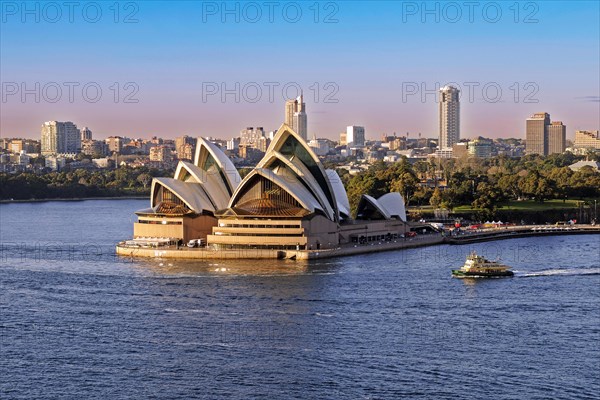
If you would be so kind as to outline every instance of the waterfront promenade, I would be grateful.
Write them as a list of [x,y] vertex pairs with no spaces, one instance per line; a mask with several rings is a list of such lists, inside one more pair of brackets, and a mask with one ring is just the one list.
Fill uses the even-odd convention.
[[210,247],[200,248],[195,248],[168,246],[157,248],[134,247],[119,243],[116,248],[117,254],[127,257],[136,257],[178,259],[197,259],[201,260],[220,259],[285,259],[304,260],[337,257],[435,245],[445,243],[458,245],[475,243],[479,242],[535,236],[592,234],[600,234],[600,226],[584,225],[565,226],[543,225],[526,225],[484,229],[473,231],[462,231],[456,235],[451,235],[436,233],[426,234],[408,238],[400,238],[396,240],[375,242],[364,244],[347,244],[333,249],[306,250],[252,249],[215,249]]

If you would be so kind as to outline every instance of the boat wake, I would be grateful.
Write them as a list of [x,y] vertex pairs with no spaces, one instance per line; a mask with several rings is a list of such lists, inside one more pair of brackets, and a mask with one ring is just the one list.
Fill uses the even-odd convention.
[[600,275],[600,268],[577,268],[575,269],[552,269],[534,272],[523,272],[515,271],[515,277],[529,277],[552,276],[565,276],[588,275]]

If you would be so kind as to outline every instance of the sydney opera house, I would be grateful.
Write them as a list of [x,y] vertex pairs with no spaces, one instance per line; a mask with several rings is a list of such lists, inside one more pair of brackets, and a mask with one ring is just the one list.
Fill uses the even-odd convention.
[[335,171],[325,169],[319,159],[303,139],[286,124],[280,127],[259,164],[242,179],[229,158],[215,144],[198,137],[194,163],[180,161],[173,178],[154,178],[151,189],[150,208],[136,212],[138,220],[134,225],[134,239],[117,248],[119,253],[126,254],[126,249],[153,242],[159,244],[185,243],[194,239],[202,239],[203,248],[189,249],[185,246],[162,254],[168,256],[176,252],[184,253],[173,256],[191,258],[205,251],[229,251],[242,249],[269,250],[278,254],[282,251],[311,252],[367,245],[374,242],[390,242],[402,236],[407,230],[405,205],[400,193],[388,193],[377,199],[364,194],[358,205],[356,215],[352,218],[348,198],[342,182]]

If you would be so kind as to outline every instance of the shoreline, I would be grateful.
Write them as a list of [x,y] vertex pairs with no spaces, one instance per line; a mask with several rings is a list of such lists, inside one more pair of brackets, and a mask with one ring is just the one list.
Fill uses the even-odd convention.
[[116,248],[116,254],[124,257],[139,258],[192,259],[210,260],[215,259],[288,259],[302,261],[308,260],[350,256],[355,255],[445,244],[452,245],[463,245],[498,240],[513,239],[536,236],[579,235],[586,234],[600,234],[600,226],[582,225],[573,228],[559,228],[555,229],[551,226],[545,228],[540,226],[516,227],[512,229],[500,229],[461,236],[453,237],[438,235],[425,235],[400,241],[374,243],[367,245],[345,245],[337,248],[317,250],[288,250],[266,249],[225,249],[219,250],[208,248],[193,249],[168,247],[164,248],[152,248],[130,247],[118,244]]
[[148,196],[108,196],[106,197],[93,197],[71,198],[58,198],[38,199],[16,200],[0,200],[0,204],[25,203],[33,203],[48,202],[57,201],[61,202],[72,201],[101,200],[133,200],[131,199],[140,200],[144,200],[148,198]]

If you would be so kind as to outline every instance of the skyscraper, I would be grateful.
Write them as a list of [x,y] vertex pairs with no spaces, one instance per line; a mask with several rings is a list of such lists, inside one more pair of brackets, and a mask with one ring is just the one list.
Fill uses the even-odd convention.
[[365,131],[364,127],[360,126],[348,126],[346,133],[346,143],[348,147],[363,147],[365,144]]
[[554,121],[547,127],[548,131],[548,154],[554,154],[556,153],[561,154],[565,151],[566,145],[566,126],[560,121]]
[[303,101],[303,95],[301,94],[300,96],[293,100],[286,101],[285,110],[285,123],[289,126],[297,133],[306,141],[307,139],[307,120],[306,107]]
[[526,154],[538,154],[543,156],[555,153],[563,153],[566,147],[566,127],[562,122],[558,121],[551,122],[549,113],[542,112],[536,113],[526,120]]
[[289,126],[293,129],[293,118],[296,111],[297,99],[293,99],[295,100],[287,100],[285,104],[285,116],[284,123]]
[[87,127],[85,127],[81,129],[81,139],[82,141],[87,140],[92,140],[92,131]]
[[81,134],[76,125],[71,122],[48,121],[43,124],[41,128],[41,151],[43,155],[58,154],[75,154],[80,152],[81,148]]
[[460,138],[460,104],[459,97],[460,91],[456,88],[452,86],[446,86],[440,89],[439,114],[439,141],[438,145],[439,149],[451,149],[453,145],[459,142]]
[[535,154],[546,155],[548,151],[547,129],[546,128],[550,123],[550,114],[544,112],[540,113],[536,113],[526,120],[526,154]]

